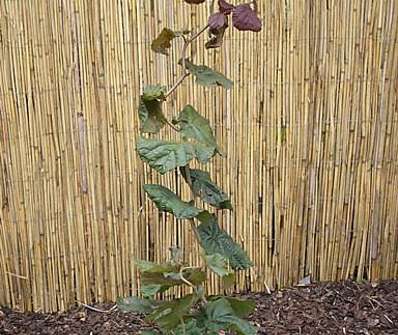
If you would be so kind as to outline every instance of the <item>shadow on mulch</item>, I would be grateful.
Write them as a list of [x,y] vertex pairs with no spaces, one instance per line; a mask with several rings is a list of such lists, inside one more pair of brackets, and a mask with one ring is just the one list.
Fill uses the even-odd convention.
[[[353,282],[325,283],[282,290],[271,294],[247,294],[242,296],[254,298],[258,306],[250,319],[259,328],[259,334],[277,335],[308,334],[362,334],[366,335],[383,334],[398,334],[398,282],[383,282],[375,286],[368,284],[360,285]],[[0,334],[57,335],[137,334],[142,329],[150,329],[141,316],[130,313],[126,314],[115,310],[109,313],[100,313],[80,307],[72,310],[67,313],[55,314],[20,313],[6,309],[0,310]],[[111,305],[96,306],[103,309],[109,309]]]

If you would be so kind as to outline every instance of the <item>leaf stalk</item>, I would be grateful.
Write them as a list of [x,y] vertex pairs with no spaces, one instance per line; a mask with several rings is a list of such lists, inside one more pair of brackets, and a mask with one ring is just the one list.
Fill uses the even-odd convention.
[[202,34],[208,28],[208,24],[205,26],[188,39],[183,35],[182,34],[183,41],[184,39],[184,44],[181,51],[180,57],[182,64],[183,69],[183,73],[172,87],[167,91],[165,95],[165,99],[167,99],[177,88],[190,74],[186,70],[185,57],[186,59],[186,53],[188,46]]

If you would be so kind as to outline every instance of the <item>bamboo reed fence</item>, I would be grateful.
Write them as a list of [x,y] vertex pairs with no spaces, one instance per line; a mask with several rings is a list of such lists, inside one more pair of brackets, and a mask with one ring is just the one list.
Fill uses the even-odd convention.
[[[199,88],[188,79],[166,107],[168,116],[175,115],[188,102],[211,121],[225,155],[224,159],[216,158],[209,170],[215,181],[231,194],[235,211],[222,213],[221,223],[247,250],[255,264],[253,269],[239,276],[236,290],[260,290],[297,284],[305,275],[317,280],[369,279],[374,281],[398,277],[398,18],[398,2],[394,0],[259,0],[259,11],[265,28],[258,34],[228,32],[223,50],[204,51],[204,35],[190,52],[195,62],[213,66],[235,81],[234,90]],[[188,225],[158,212],[141,191],[145,182],[161,182],[188,198],[188,191],[176,173],[160,177],[140,162],[134,150],[138,126],[137,99],[144,85],[160,83],[171,85],[180,74],[175,62],[179,43],[168,58],[151,52],[149,43],[163,27],[197,29],[206,22],[209,6],[190,6],[179,0],[0,0],[0,304],[23,310],[48,311],[64,310],[76,302],[114,301],[117,296],[137,293],[138,280],[133,259],[165,260],[170,245],[181,245],[188,261],[199,262],[198,249]],[[213,278],[209,290],[216,291],[219,284]]]

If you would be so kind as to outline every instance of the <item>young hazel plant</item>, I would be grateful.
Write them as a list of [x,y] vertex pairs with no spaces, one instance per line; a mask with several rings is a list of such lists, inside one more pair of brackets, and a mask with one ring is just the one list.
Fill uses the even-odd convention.
[[[144,334],[168,334],[183,335],[219,334],[222,330],[248,335],[256,334],[256,330],[245,318],[251,313],[255,306],[253,301],[219,295],[206,297],[204,286],[207,276],[206,267],[223,279],[225,289],[235,283],[234,270],[244,270],[253,266],[245,251],[219,225],[216,216],[208,211],[195,207],[193,198],[190,202],[183,201],[171,190],[161,185],[147,184],[143,189],[160,211],[170,213],[180,220],[188,220],[202,250],[202,256],[205,266],[190,266],[183,263],[179,248],[172,249],[172,256],[170,261],[160,264],[147,261],[136,261],[140,273],[142,297],[118,298],[118,307],[123,311],[143,313],[158,326],[158,330],[145,331]],[[192,105],[186,105],[176,118],[171,121],[162,113],[162,105],[187,77],[193,76],[197,85],[208,86],[221,86],[227,89],[232,88],[233,82],[220,73],[204,65],[196,65],[186,57],[186,52],[191,43],[207,30],[210,38],[205,45],[207,49],[221,47],[225,32],[229,25],[229,18],[232,17],[232,25],[239,30],[257,32],[261,30],[261,22],[257,15],[257,2],[235,5],[230,4],[223,0],[218,0],[218,12],[211,14],[205,27],[192,35],[188,31],[175,32],[165,27],[152,43],[151,47],[154,52],[167,55],[173,39],[180,38],[184,40],[179,63],[182,68],[182,75],[170,89],[160,85],[152,85],[145,87],[139,103],[139,113],[141,137],[137,140],[137,151],[141,159],[162,175],[178,169],[191,190],[192,196],[219,210],[232,210],[232,205],[228,196],[211,179],[209,173],[189,166],[190,162],[194,159],[203,164],[208,163],[214,155],[221,154],[213,132],[208,121]],[[155,296],[173,287],[186,285],[191,288],[192,293],[181,298],[169,301],[155,300]],[[180,141],[173,141],[144,137],[143,134],[158,134],[164,126],[169,126],[180,135]],[[190,4],[201,4],[206,0],[183,0]]]

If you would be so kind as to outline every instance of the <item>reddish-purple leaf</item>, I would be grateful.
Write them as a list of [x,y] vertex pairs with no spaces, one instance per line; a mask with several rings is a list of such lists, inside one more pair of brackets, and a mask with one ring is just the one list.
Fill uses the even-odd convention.
[[209,26],[209,30],[211,38],[205,45],[206,49],[216,48],[220,47],[222,44],[225,31],[228,26],[228,20],[227,16],[222,13],[218,12],[219,13],[215,13],[210,16],[208,22]]
[[220,12],[226,15],[232,14],[231,13],[235,7],[232,5],[228,3],[224,0],[218,0],[218,3]]
[[185,0],[186,3],[193,4],[199,4],[204,2],[207,0]]
[[224,34],[227,27],[228,26],[223,26],[225,27],[215,30],[210,30],[211,36],[212,36],[210,40],[207,43],[206,41],[205,47],[208,49],[217,48],[222,46]]
[[249,30],[250,31],[258,32],[262,29],[262,24],[256,13],[249,4],[242,4],[235,7],[232,14],[233,26],[239,30],[245,31]]
[[228,25],[227,18],[224,14],[220,13],[215,13],[209,16],[208,22],[210,30],[218,30]]

